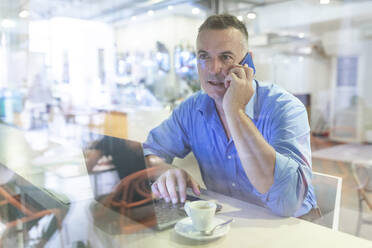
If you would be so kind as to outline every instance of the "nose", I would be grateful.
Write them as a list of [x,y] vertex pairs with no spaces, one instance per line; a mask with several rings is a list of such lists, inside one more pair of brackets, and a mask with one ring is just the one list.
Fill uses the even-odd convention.
[[208,67],[209,73],[214,74],[218,74],[222,71],[223,65],[222,67],[222,63],[218,58],[214,58],[209,61],[209,63]]

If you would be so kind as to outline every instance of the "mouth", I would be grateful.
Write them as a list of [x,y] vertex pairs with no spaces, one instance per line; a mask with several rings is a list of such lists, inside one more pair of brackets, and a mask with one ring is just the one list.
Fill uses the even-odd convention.
[[224,86],[224,82],[209,81],[208,82],[208,83],[214,86]]

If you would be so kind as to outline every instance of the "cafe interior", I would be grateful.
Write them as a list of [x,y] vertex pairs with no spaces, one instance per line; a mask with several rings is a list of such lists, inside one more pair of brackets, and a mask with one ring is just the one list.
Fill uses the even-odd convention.
[[[0,0],[0,247],[287,247],[372,247],[372,71],[368,65],[372,63],[372,1],[364,0],[88,0]],[[208,190],[193,152],[173,160],[172,166],[186,170],[202,187],[199,197],[190,189],[186,190],[190,201],[174,204],[156,198],[151,191],[151,185],[159,174],[156,168],[147,168],[142,143],[146,141],[150,131],[167,119],[180,104],[201,89],[198,72],[196,42],[199,27],[208,16],[223,13],[234,14],[248,29],[248,48],[251,52],[256,71],[254,79],[263,84],[276,84],[299,99],[306,108],[310,127],[312,178],[319,216],[310,220],[273,214],[268,208],[257,203]],[[217,226],[213,232],[199,231],[196,223],[202,210],[194,215],[194,201],[202,199],[214,209],[209,226]],[[220,180],[221,187],[232,182]],[[101,148],[99,155],[91,152]]]

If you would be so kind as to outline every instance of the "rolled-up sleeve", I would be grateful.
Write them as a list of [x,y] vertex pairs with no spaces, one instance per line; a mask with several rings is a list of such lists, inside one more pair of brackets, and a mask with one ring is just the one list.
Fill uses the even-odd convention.
[[306,109],[300,104],[295,105],[289,104],[279,109],[282,113],[280,117],[273,120],[269,142],[276,151],[276,157],[274,173],[274,183],[266,194],[257,193],[267,206],[275,213],[282,216],[298,216],[304,214],[298,211],[301,207],[308,192],[311,181],[311,159],[310,136],[310,131]]
[[164,121],[157,127],[150,131],[146,141],[143,145],[144,151],[144,156],[151,155],[156,155],[166,160],[167,163],[172,163],[174,157],[184,158],[190,151],[189,139],[187,130],[188,118],[188,103],[184,102],[174,110],[169,118]]

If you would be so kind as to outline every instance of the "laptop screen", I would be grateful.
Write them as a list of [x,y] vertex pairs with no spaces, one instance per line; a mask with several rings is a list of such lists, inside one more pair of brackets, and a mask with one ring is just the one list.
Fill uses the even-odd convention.
[[[93,138],[91,141],[85,144],[85,151],[90,150],[95,150],[100,153],[104,156],[110,160],[105,163],[109,163],[113,165],[120,179],[122,179],[131,174],[141,170],[146,169],[146,167],[142,148],[142,144],[139,142],[108,136],[92,134]],[[99,171],[99,167],[100,163],[94,165],[93,170]],[[91,168],[88,168],[88,171],[91,171]]]

